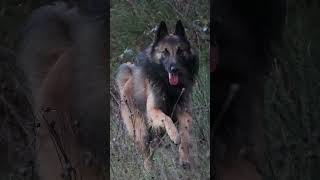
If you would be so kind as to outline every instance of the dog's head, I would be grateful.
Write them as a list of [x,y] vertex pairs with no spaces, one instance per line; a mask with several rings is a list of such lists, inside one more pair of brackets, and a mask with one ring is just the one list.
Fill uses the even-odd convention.
[[153,61],[158,64],[161,64],[164,69],[168,75],[168,81],[171,86],[183,85],[187,81],[193,81],[196,74],[198,70],[198,61],[197,57],[193,53],[190,44],[186,36],[185,30],[183,26],[181,21],[179,20],[176,24],[175,32],[173,34],[169,34],[165,23],[162,21],[159,26],[157,30],[155,38],[153,43],[151,52],[152,60]]

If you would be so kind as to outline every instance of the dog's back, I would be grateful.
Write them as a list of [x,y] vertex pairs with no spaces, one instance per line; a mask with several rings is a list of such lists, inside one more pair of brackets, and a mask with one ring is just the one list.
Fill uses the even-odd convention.
[[53,6],[45,6],[35,10],[29,18],[25,26],[22,31],[23,39],[20,45],[19,54],[18,58],[21,65],[28,76],[30,87],[34,93],[34,94],[38,94],[39,87],[49,70],[56,62],[58,57],[62,54],[65,49],[71,46],[72,42],[70,30],[71,30],[70,22],[73,20],[67,18],[71,11],[66,8],[65,4],[60,4]]

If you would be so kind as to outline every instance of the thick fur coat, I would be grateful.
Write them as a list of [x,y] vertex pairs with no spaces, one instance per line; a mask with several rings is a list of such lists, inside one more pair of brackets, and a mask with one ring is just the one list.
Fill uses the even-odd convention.
[[[151,162],[154,148],[154,143],[166,132],[174,143],[179,144],[180,163],[185,166],[189,166],[189,154],[190,132],[192,119],[191,112],[191,95],[192,89],[198,70],[198,60],[191,47],[190,43],[187,39],[182,23],[178,20],[174,34],[169,34],[165,23],[161,22],[156,33],[154,41],[149,48],[143,51],[137,56],[135,64],[127,63],[121,65],[118,71],[116,79],[121,99],[121,114],[130,136],[133,138],[144,158],[144,165],[146,169],[150,169],[152,164]],[[178,128],[174,125],[177,121]]]

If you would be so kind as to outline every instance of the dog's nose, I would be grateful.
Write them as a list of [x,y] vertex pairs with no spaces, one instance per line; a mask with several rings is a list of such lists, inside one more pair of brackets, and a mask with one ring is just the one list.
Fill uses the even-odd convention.
[[173,73],[177,73],[178,72],[178,68],[177,67],[172,65],[170,68],[170,72]]

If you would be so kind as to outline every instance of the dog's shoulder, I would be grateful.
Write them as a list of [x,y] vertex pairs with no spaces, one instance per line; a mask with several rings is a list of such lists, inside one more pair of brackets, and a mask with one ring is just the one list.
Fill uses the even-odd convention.
[[134,60],[136,65],[138,66],[142,66],[145,65],[145,64],[150,62],[151,56],[151,48],[148,48],[144,50],[139,52],[135,58]]

